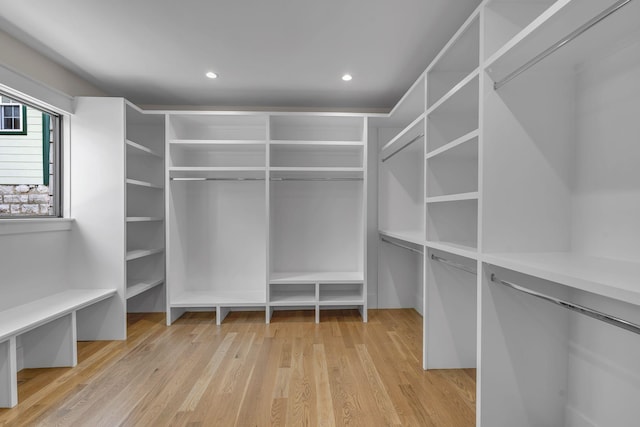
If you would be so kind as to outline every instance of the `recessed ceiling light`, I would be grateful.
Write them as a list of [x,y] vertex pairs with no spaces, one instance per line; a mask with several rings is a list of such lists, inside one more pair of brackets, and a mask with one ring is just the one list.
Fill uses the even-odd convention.
[[342,76],[342,80],[345,81],[351,81],[353,77],[352,76],[351,74],[345,74]]
[[218,76],[219,75],[213,72],[210,71],[206,73],[206,77],[210,78],[211,79],[216,79]]

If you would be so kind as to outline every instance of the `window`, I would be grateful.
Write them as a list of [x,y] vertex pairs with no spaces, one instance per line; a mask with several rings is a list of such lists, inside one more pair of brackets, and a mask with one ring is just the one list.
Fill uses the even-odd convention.
[[27,135],[26,110],[26,106],[14,100],[4,96],[0,96],[0,134]]
[[60,154],[60,117],[56,114],[0,93],[0,218],[29,217],[60,217]]

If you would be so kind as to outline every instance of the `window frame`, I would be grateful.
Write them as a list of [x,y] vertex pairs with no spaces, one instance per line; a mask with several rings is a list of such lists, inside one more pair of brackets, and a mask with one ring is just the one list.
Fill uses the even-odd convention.
[[[27,135],[28,131],[27,122],[27,116],[26,105],[21,101],[15,99],[5,94],[0,93],[0,135]],[[6,129],[2,128],[2,124],[4,120],[4,106],[20,106],[19,110],[20,112],[20,122],[21,128],[17,130],[13,129]],[[8,98],[15,102],[9,103],[2,102],[2,98]],[[40,108],[37,109],[41,110]]]
[[[64,173],[63,166],[63,135],[67,135],[63,132],[63,126],[66,121],[63,114],[57,112],[33,102],[26,101],[18,95],[0,89],[0,97],[6,97],[21,105],[21,109],[23,118],[23,128],[24,132],[5,132],[0,129],[0,135],[16,136],[28,134],[27,121],[27,106],[50,116],[50,163],[49,170],[54,172],[50,172],[49,189],[52,199],[49,204],[52,208],[52,213],[45,215],[0,215],[0,221],[5,220],[51,220],[59,219],[64,217],[63,201],[63,179]],[[43,136],[46,129],[43,128]],[[0,102],[1,106],[5,104]],[[43,175],[43,182],[45,178]]]

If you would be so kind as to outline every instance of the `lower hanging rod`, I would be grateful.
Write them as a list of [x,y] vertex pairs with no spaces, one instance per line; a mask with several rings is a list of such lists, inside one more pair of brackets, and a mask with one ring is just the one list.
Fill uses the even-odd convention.
[[176,181],[264,181],[266,178],[245,178],[239,177],[217,178],[193,177],[173,177],[169,180]]
[[632,1],[633,0],[620,0],[584,24],[574,31],[555,43],[551,46],[509,74],[498,82],[494,83],[494,90],[497,90],[516,77],[542,60],[567,44],[600,22]]
[[640,325],[635,324],[611,315],[603,313],[594,309],[569,302],[553,297],[537,292],[508,281],[500,280],[493,272],[490,278],[491,282],[498,283],[510,288],[552,303],[593,318],[618,327],[637,334],[640,334]]
[[386,238],[381,236],[380,238],[382,241],[390,244],[419,254],[423,254],[423,251],[413,248],[409,246],[403,245],[394,241],[387,239]]
[[462,264],[456,263],[447,259],[434,255],[436,254],[431,254],[431,259],[442,263],[471,274],[476,275],[477,273],[476,271]]
[[425,134],[420,134],[415,137],[403,145],[395,151],[387,156],[382,158],[381,161],[384,162],[391,158],[412,144],[419,139],[425,136],[423,135]]

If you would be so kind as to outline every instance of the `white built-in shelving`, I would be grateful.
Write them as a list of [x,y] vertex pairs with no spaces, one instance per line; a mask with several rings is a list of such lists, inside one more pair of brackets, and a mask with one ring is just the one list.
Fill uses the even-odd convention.
[[365,278],[366,178],[365,118],[361,115],[328,115],[271,115],[270,120],[269,161],[269,213],[270,219],[268,300],[268,318],[272,317],[273,311],[285,307],[314,308],[318,322],[321,308],[357,307],[361,311],[363,320],[367,321],[366,282]]
[[561,0],[554,2],[488,2],[485,46],[482,148],[480,155],[483,163],[481,253],[483,263],[480,349],[482,376],[478,388],[483,403],[478,421],[483,425],[586,425],[633,425],[640,413],[634,399],[640,391],[636,377],[640,345],[637,335],[503,286],[504,281],[569,303],[582,305],[636,324],[640,323],[637,277],[640,267],[640,229],[636,220],[640,212],[640,175],[633,159],[640,158],[639,146],[630,142],[629,135],[638,135],[637,106],[640,99],[640,33],[638,23],[640,4],[636,1]]
[[165,129],[164,116],[148,114],[131,104],[125,101],[125,152],[126,234],[125,238],[126,244],[126,288],[127,310],[131,312],[152,311],[164,311],[165,290],[164,219],[164,135]]
[[390,308],[411,307],[423,314],[423,289],[422,285],[425,232],[425,192],[424,188],[426,127],[426,80],[424,74],[413,85],[386,117],[371,120],[379,147],[378,196],[378,232],[379,236],[378,257],[378,280],[377,299],[379,308]]
[[166,206],[167,218],[167,247],[168,263],[167,322],[171,323],[188,309],[210,309],[216,311],[218,324],[222,321],[231,307],[266,307],[266,193],[267,117],[260,114],[238,114],[190,112],[168,114],[167,139],[168,162],[166,184],[169,189]]
[[[479,366],[477,424],[490,426],[575,425],[633,425],[639,414],[632,397],[640,392],[635,376],[640,344],[630,333],[506,287],[507,282],[571,303],[584,305],[640,325],[638,280],[640,192],[637,163],[640,153],[629,137],[639,133],[637,114],[640,61],[639,1],[611,0],[492,0],[483,2],[385,119],[371,119],[379,146],[379,302],[381,307],[399,293],[396,276],[407,282],[424,279],[424,367],[428,369]],[[411,161],[422,149],[424,164]]]
[[[333,286],[344,286],[339,293],[343,298],[334,305],[360,308],[366,321],[365,283],[363,270],[365,213],[364,194],[366,148],[363,115],[234,113],[175,112],[168,115],[167,149],[168,153],[167,184],[170,190],[167,201],[168,231],[168,319],[169,323],[191,308],[216,310],[219,323],[231,309],[266,308],[267,322],[276,308],[319,308],[320,302],[315,287]],[[296,283],[291,271],[304,273],[321,272],[337,279],[325,285],[322,277],[316,277],[317,283]],[[352,283],[353,272],[358,274],[358,283]],[[346,298],[357,293],[359,298]]]

